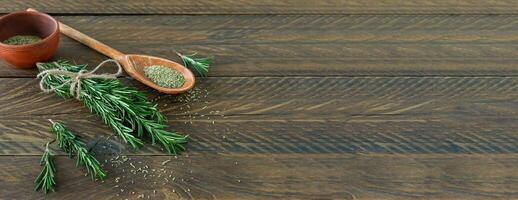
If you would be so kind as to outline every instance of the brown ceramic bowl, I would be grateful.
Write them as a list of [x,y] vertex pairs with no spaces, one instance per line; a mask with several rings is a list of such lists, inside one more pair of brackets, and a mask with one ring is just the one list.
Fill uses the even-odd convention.
[[[43,13],[32,11],[20,11],[5,15],[0,18],[0,57],[9,63],[19,68],[28,68],[33,67],[36,62],[48,60],[54,53],[58,46],[59,40],[59,26],[57,21],[49,15]],[[23,45],[8,45],[1,42],[15,35],[36,35],[43,39],[35,43]]]

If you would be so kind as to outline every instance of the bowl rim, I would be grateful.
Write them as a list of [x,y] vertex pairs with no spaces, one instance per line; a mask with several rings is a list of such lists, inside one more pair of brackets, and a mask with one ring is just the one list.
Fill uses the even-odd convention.
[[0,47],[7,48],[15,48],[19,49],[20,48],[24,48],[32,46],[36,46],[47,43],[50,40],[55,37],[55,35],[59,34],[59,24],[57,20],[48,14],[37,11],[33,11],[21,10],[23,11],[18,11],[10,13],[0,17],[0,21],[5,20],[5,18],[11,17],[19,15],[27,15],[25,14],[34,15],[39,15],[51,20],[55,25],[55,28],[51,34],[37,42],[32,43],[28,44],[18,45],[11,45],[3,43],[3,41],[0,41]]

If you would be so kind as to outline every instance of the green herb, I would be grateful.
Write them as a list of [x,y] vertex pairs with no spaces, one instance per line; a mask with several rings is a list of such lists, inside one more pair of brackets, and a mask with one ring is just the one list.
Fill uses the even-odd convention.
[[179,53],[176,54],[180,57],[185,66],[188,67],[192,68],[199,76],[204,77],[205,77],[208,72],[208,69],[212,59],[208,57],[206,58],[195,58],[192,56],[196,56],[196,53],[189,55],[183,55]]
[[10,45],[22,45],[34,43],[40,41],[41,39],[40,37],[32,35],[15,35],[17,36],[13,36],[3,41],[2,43]]
[[182,74],[175,70],[171,68],[159,65],[153,65],[151,66],[146,66],[143,70],[146,77],[147,77],[153,82],[158,85],[162,87],[173,88],[178,88],[182,86],[185,82],[184,76]]
[[76,155],[76,166],[83,165],[87,170],[93,179],[98,178],[102,180],[106,177],[106,172],[101,168],[100,164],[88,151],[85,146],[85,143],[82,141],[75,135],[66,127],[61,123],[50,120],[52,124],[51,132],[55,134],[58,142],[58,146],[71,157],[74,152]]
[[[146,98],[144,94],[133,88],[125,86],[116,79],[104,79],[84,78],[80,80],[81,82],[81,88],[79,98],[90,111],[101,117],[103,121],[111,127],[125,142],[129,143],[132,147],[136,148],[144,143],[139,139],[133,135],[134,131],[138,137],[143,137],[144,133],[150,136],[153,144],[160,143],[168,153],[175,154],[179,151],[184,150],[183,144],[187,142],[187,137],[175,132],[171,132],[166,130],[168,126],[165,123],[165,117],[157,110],[156,105],[151,104]],[[61,75],[51,75],[44,81],[43,85],[50,88],[56,87],[54,91],[57,95],[66,98],[71,98],[69,84],[65,84],[65,86],[57,87],[70,81],[69,77]],[[86,67],[86,65],[75,65],[65,61],[47,63],[38,63],[37,65],[40,72],[46,70],[59,68],[71,72],[78,72]]]
[[40,165],[44,167],[43,168],[42,170],[35,180],[35,190],[37,191],[41,189],[46,195],[50,190],[54,191],[54,188],[56,184],[54,178],[54,174],[56,171],[55,166],[53,160],[53,156],[48,147],[49,143],[47,143],[43,154],[40,161]]

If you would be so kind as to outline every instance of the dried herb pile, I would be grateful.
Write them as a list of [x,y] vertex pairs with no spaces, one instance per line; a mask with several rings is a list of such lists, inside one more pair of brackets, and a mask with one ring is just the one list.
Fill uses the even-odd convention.
[[182,86],[185,82],[185,79],[183,75],[179,72],[175,70],[165,66],[157,65],[154,65],[150,66],[146,66],[143,70],[146,77],[147,77],[153,82],[158,85],[162,87],[173,88],[178,88]]
[[41,41],[41,38],[37,36],[31,35],[15,35],[3,41],[2,43],[10,45],[24,45],[33,43]]

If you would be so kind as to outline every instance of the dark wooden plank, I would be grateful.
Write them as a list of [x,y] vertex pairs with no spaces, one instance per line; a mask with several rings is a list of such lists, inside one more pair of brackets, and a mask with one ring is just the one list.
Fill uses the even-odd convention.
[[[518,154],[496,155],[475,155],[471,154],[449,155],[429,155],[413,154],[404,156],[388,154],[282,154],[275,155],[226,154],[189,154],[189,157],[181,156],[176,159],[164,156],[130,156],[130,160],[120,164],[112,165],[110,159],[117,156],[97,156],[108,161],[104,166],[110,176],[103,183],[90,181],[89,177],[83,176],[84,172],[74,167],[74,162],[63,156],[56,159],[58,168],[57,181],[57,192],[49,194],[48,199],[89,199],[93,198],[112,199],[138,199],[140,195],[152,199],[287,199],[458,199],[518,199],[518,167]],[[14,157],[10,156],[0,156],[0,173],[3,178],[0,184],[0,199],[35,199],[42,198],[43,194],[33,191],[33,179],[40,169],[38,165],[39,156]],[[141,168],[149,172],[136,171],[134,175],[132,171]],[[162,165],[167,159],[172,161]]]
[[[174,51],[185,52],[196,51],[203,55],[212,55],[216,58],[210,76],[346,76],[449,75],[453,76],[506,75],[517,75],[516,67],[518,51],[518,16],[506,15],[439,16],[435,15],[418,16],[412,15],[384,16],[323,16],[319,15],[313,16],[235,16],[231,15],[201,16],[65,16],[58,19],[124,52],[148,54],[178,60]],[[68,38],[64,38],[56,58],[64,58],[94,65],[106,58]],[[35,72],[30,70],[16,70],[1,62],[0,67],[0,77],[23,77],[34,76]]]
[[[207,78],[201,85],[207,92],[196,99],[186,102],[184,96],[157,95],[149,89],[140,88],[159,104],[159,108],[169,117],[171,128],[191,135],[192,140],[188,147],[193,152],[298,153],[513,153],[518,152],[517,117],[518,78],[514,77],[370,77],[286,78],[275,77],[271,78]],[[0,131],[4,134],[0,142],[2,155],[33,155],[41,152],[42,146],[51,136],[48,132],[48,118],[64,120],[94,143],[112,132],[95,116],[90,115],[80,102],[73,100],[66,101],[56,96],[39,93],[36,80],[22,78],[18,79],[0,79],[0,105]],[[147,147],[131,154],[162,154],[157,148]],[[126,153],[125,145],[115,144]]]
[[375,0],[351,0],[347,1],[335,0],[318,1],[304,0],[286,0],[282,1],[268,0],[257,1],[243,0],[201,0],[197,1],[181,0],[173,1],[153,0],[141,1],[137,0],[113,1],[93,0],[89,1],[73,0],[49,0],[45,1],[31,0],[18,1],[0,0],[0,12],[11,12],[17,10],[21,10],[31,7],[47,12],[59,14],[86,14],[181,14],[514,14],[518,13],[518,2],[511,0],[458,0],[454,1],[434,0],[393,0],[389,1]]
[[[245,120],[241,119],[213,120],[192,120],[192,124],[182,120],[174,120],[169,123],[171,129],[190,135],[190,141],[187,146],[188,152],[201,153],[213,152],[224,153],[279,154],[285,153],[304,154],[353,153],[431,154],[435,153],[450,154],[501,154],[518,153],[517,119],[498,118],[501,122],[486,118],[469,121],[451,119],[455,117],[444,119],[391,119],[391,117],[364,117],[350,121],[322,120]],[[0,120],[0,130],[2,134],[0,140],[0,155],[38,155],[44,150],[43,145],[55,137],[49,132],[50,124],[47,119],[33,118],[31,119]],[[131,155],[165,155],[159,147],[150,145],[148,139],[146,145],[138,150],[133,150],[127,145],[115,138],[107,139],[114,132],[96,119],[66,119],[71,117],[52,117],[64,122],[87,142],[93,151],[103,151],[108,150]]]
[[[396,118],[408,114],[411,120],[420,117],[463,117],[467,119],[473,119],[477,117],[501,117],[513,118],[518,108],[516,101],[518,94],[518,77],[323,77],[229,77],[205,78],[198,83],[195,94],[169,95],[157,93],[134,80],[122,79],[126,84],[134,86],[147,94],[149,99],[157,103],[161,111],[170,117],[186,119],[190,116],[205,116],[217,119],[239,115],[249,115],[249,119],[292,120],[313,119],[348,120],[356,116],[368,116],[381,115]],[[27,78],[5,78],[0,80],[0,106],[0,118],[7,119],[15,117],[24,117],[66,115],[84,117],[88,111],[76,100],[65,100],[52,94],[42,93],[38,86],[38,80]]]

